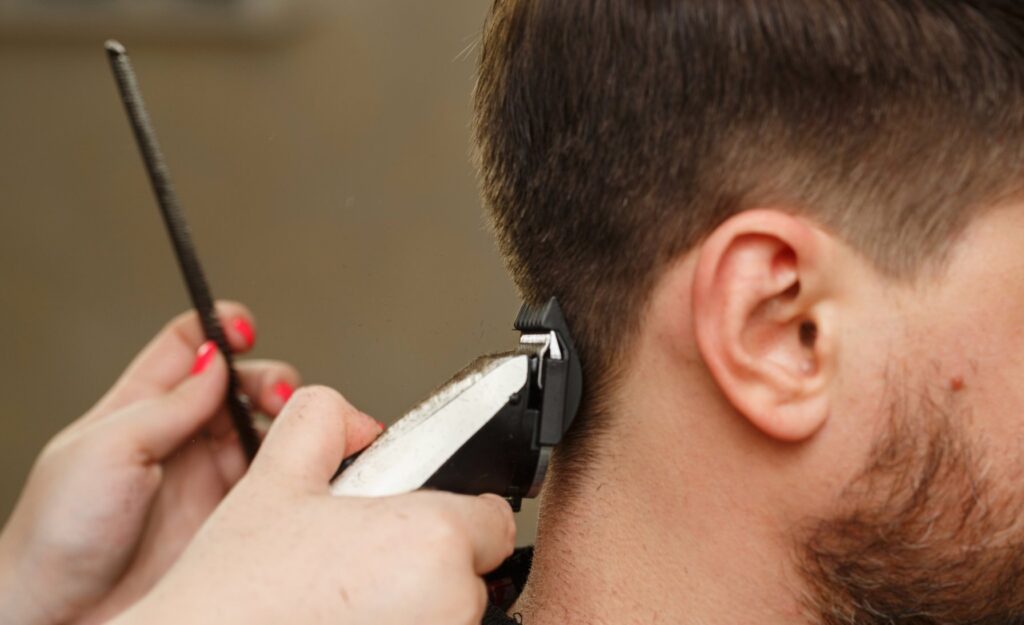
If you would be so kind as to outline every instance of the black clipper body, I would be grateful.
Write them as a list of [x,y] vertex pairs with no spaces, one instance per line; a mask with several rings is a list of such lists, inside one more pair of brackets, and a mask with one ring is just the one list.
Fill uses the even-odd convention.
[[523,306],[514,325],[522,333],[518,350],[478,359],[396,423],[337,476],[330,487],[333,494],[355,496],[388,496],[427,487],[465,494],[497,493],[517,503],[521,498],[537,496],[542,483],[552,448],[559,443],[576,415],[582,395],[582,370],[560,306],[554,298],[539,307]]

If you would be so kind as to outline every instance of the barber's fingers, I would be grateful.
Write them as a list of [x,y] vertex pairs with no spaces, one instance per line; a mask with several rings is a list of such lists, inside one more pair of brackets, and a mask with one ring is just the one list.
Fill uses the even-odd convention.
[[170,392],[151,399],[138,402],[96,423],[96,427],[112,433],[109,439],[121,445],[129,445],[145,461],[159,462],[170,455],[191,438],[214,417],[224,400],[227,383],[227,367],[223,356],[215,349],[201,370],[191,375]]
[[[189,375],[198,348],[206,341],[197,313],[190,311],[177,316],[162,329],[133,361],[114,386],[90,412],[86,419],[100,418],[130,404],[162,394],[177,386]],[[251,349],[255,339],[255,321],[250,311],[240,303],[221,301],[216,304],[217,315],[225,331],[227,340],[233,353],[243,353]]]
[[508,502],[496,495],[483,495],[467,501],[466,517],[474,552],[474,568],[476,573],[481,575],[495,569],[514,552],[516,531],[514,515]]
[[[301,383],[301,376],[295,368],[287,363],[275,360],[255,359],[235,361],[235,368],[238,375],[241,392],[248,398],[253,412],[258,412],[273,418],[279,413],[294,391]],[[207,431],[214,438],[221,438],[231,435],[235,429],[226,405],[221,407],[218,413],[210,423]]]
[[294,367],[281,361],[256,359],[236,362],[236,369],[238,373],[242,390],[252,401],[254,409],[270,417],[278,415],[294,392],[301,384],[301,376]]
[[[301,383],[300,375],[290,364],[272,360],[247,360],[235,362],[242,392],[249,398],[253,410],[273,418],[279,413],[293,392]],[[212,452],[220,474],[225,484],[233,485],[244,475],[248,467],[248,460],[241,446],[227,405],[222,405],[205,429],[209,436],[207,442]]]
[[344,458],[368,445],[381,432],[381,427],[371,418],[353,407],[337,392],[327,387],[312,386],[299,389],[292,397],[272,425],[252,467],[252,472],[295,478],[312,487],[326,489],[329,481]]
[[442,532],[451,532],[459,540],[468,540],[474,572],[479,576],[496,569],[514,551],[516,530],[514,515],[510,506],[505,500],[496,495],[467,496],[444,493],[422,491],[409,496],[415,498],[422,498],[437,507]]

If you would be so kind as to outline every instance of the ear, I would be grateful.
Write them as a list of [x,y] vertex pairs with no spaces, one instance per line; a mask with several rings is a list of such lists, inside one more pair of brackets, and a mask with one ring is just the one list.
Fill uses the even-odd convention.
[[699,351],[722,391],[735,408],[765,434],[783,441],[801,441],[813,435],[827,420],[830,406],[829,394],[835,374],[836,310],[829,259],[834,239],[803,219],[780,211],[752,210],[738,214],[719,226],[699,249],[692,293],[694,329]]

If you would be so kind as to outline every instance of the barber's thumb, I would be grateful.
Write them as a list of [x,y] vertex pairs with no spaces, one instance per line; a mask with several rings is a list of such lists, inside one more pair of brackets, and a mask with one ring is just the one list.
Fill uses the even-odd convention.
[[139,403],[115,415],[110,424],[122,436],[146,452],[147,456],[156,460],[162,460],[176,451],[217,414],[219,407],[224,403],[227,384],[227,368],[224,357],[211,345],[199,353],[192,374],[168,393]]
[[368,444],[381,430],[373,419],[356,409],[335,390],[321,386],[302,387],[295,392],[282,411],[275,419],[252,466],[252,472],[259,474],[272,473],[284,478],[293,478],[314,487],[326,489],[329,481],[345,457]]

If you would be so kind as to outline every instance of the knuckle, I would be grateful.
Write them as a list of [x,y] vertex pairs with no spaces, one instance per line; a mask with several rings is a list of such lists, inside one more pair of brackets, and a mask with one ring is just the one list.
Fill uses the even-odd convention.
[[429,530],[426,535],[430,546],[446,552],[455,551],[464,547],[467,541],[462,529],[461,524],[455,514],[443,507],[434,507],[427,518]]
[[332,430],[347,422],[358,413],[337,391],[325,386],[313,385],[298,388],[288,402],[290,415],[297,419],[332,423]]
[[300,401],[307,402],[327,414],[341,417],[345,419],[358,414],[358,410],[353,407],[341,393],[334,389],[323,385],[312,385],[299,388],[301,389],[295,393],[301,397]]
[[501,536],[510,551],[514,548],[516,533],[515,515],[512,512],[511,508],[505,500],[495,495],[487,495],[479,498],[481,504],[490,506],[499,522],[496,526],[500,527]]
[[326,386],[318,385],[311,385],[300,388],[296,391],[294,396],[302,406],[311,406],[313,405],[334,408],[347,404],[347,403],[338,392]]
[[57,463],[63,455],[67,454],[70,446],[70,439],[65,432],[61,432],[52,439],[46,443],[34,462],[34,466],[43,466]]
[[164,324],[161,333],[171,333],[181,335],[183,329],[193,324],[198,326],[198,314],[193,310],[189,310],[180,313]]

